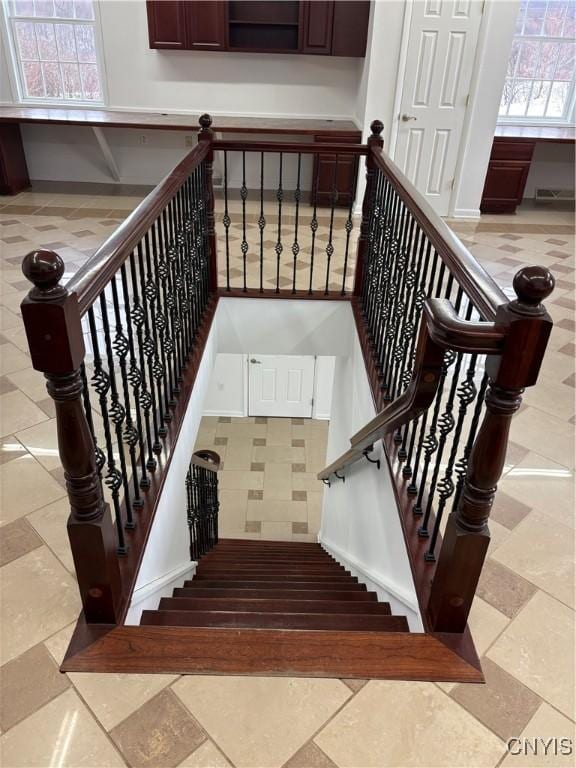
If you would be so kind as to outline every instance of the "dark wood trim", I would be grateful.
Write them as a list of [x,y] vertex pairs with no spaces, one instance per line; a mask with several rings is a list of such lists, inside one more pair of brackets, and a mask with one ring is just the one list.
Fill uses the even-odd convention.
[[171,171],[119,226],[113,233],[67,284],[68,292],[77,294],[81,316],[87,311],[149,229],[160,213],[171,200],[191,173],[207,157],[210,150],[209,142],[201,142]]
[[494,321],[499,306],[509,303],[507,297],[495,282],[481,266],[429,204],[397,166],[379,150],[372,149],[374,161],[387,178],[391,181],[398,195],[408,207],[412,216],[418,223],[442,260],[447,265],[454,277],[486,321]]
[[332,154],[362,156],[368,154],[368,146],[363,144],[343,143],[334,142],[324,143],[319,147],[317,143],[295,142],[279,142],[242,141],[216,140],[212,143],[215,150],[278,153],[279,152],[297,154]]
[[94,671],[113,673],[230,674],[250,674],[438,681],[447,682],[484,682],[477,657],[468,658],[470,650],[468,639],[412,633],[353,632],[290,630],[268,630],[168,627],[123,626],[100,632],[91,644],[87,643],[89,633],[80,627],[61,668],[63,672]]

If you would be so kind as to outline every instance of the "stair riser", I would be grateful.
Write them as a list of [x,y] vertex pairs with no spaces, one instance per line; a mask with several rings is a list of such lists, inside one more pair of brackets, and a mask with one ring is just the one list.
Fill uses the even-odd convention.
[[159,609],[164,610],[175,610],[208,611],[213,610],[270,613],[282,613],[286,612],[299,613],[303,612],[312,613],[336,613],[372,615],[391,615],[389,603],[365,602],[356,603],[348,601],[313,601],[256,599],[196,598],[167,597],[160,600]]
[[238,589],[227,587],[229,588],[176,588],[173,592],[173,597],[194,597],[255,598],[313,600],[331,600],[370,601],[377,602],[376,593],[371,592],[336,590],[327,590],[321,589],[317,590],[283,589],[270,590],[260,589]]
[[218,571],[211,573],[197,573],[194,578],[194,581],[214,580],[223,580],[232,581],[236,580],[263,581],[303,581],[326,582],[357,583],[357,579],[352,577],[329,575],[316,575],[303,573],[299,571],[288,573],[266,572],[268,573],[250,572],[243,572],[241,575]]
[[237,568],[222,566],[211,568],[198,567],[195,573],[202,574],[225,573],[235,576],[237,574],[241,576],[246,573],[255,573],[263,575],[276,574],[286,576],[293,574],[301,574],[313,576],[325,576],[343,578],[352,578],[346,571],[330,568],[317,569],[299,568],[297,565],[290,568],[275,568],[271,566],[268,568]]
[[408,630],[405,617],[381,616],[352,616],[341,614],[317,614],[311,615],[305,614],[234,613],[171,611],[143,611],[141,624],[146,625],[177,626],[212,627],[225,627],[237,629],[253,628],[289,630],[294,629],[352,631],[372,631],[387,632]]
[[193,580],[185,582],[184,588],[193,589],[220,588],[273,590],[284,589],[313,590],[332,590],[356,592],[361,592],[366,591],[366,585],[344,582],[329,582],[297,581],[293,582],[289,580],[268,582],[266,581],[260,581],[238,580],[234,581],[220,580],[205,580],[199,581]]

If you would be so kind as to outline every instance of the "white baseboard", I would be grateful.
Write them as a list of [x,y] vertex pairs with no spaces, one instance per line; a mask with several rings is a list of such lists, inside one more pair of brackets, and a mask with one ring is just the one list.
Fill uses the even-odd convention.
[[241,418],[247,415],[244,411],[240,410],[226,410],[222,409],[216,410],[210,410],[208,409],[203,411],[203,416],[218,417],[222,416],[229,417],[239,417]]
[[197,561],[187,561],[163,576],[142,586],[134,591],[125,623],[127,625],[139,625],[142,610],[156,609],[161,598],[171,596],[173,588],[182,586],[184,581],[193,577],[197,565]]
[[398,584],[393,582],[382,574],[369,569],[335,545],[327,541],[319,533],[318,541],[325,550],[363,583],[367,584],[368,588],[373,588],[378,594],[380,600],[391,602],[393,606],[393,613],[406,612],[411,632],[423,632],[423,626],[420,616],[418,603],[415,597]]
[[449,216],[448,218],[458,218],[475,219],[479,219],[481,215],[480,209],[455,209]]

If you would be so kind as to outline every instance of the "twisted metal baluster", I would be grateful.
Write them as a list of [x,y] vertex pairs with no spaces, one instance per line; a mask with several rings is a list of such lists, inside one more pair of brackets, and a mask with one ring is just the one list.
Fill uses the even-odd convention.
[[94,446],[97,469],[101,479],[101,473],[106,461],[106,457],[98,444],[93,419],[92,408],[86,372],[85,363],[81,362],[80,373],[83,387],[82,394],[84,410]]
[[122,515],[118,492],[122,485],[123,480],[120,471],[116,468],[107,402],[107,394],[110,388],[110,378],[103,368],[99,350],[98,337],[93,307],[88,310],[88,318],[93,350],[94,372],[91,379],[95,390],[98,395],[104,430],[106,449],[106,458],[107,470],[104,481],[111,493],[114,511],[118,542],[117,551],[118,555],[125,555],[128,550],[126,545],[122,521]]
[[485,402],[485,397],[489,381],[487,374],[484,372],[476,397],[476,401],[473,416],[464,450],[463,455],[458,461],[455,466],[455,470],[458,480],[452,508],[453,512],[457,509],[460,499],[467,471],[468,463],[469,459],[476,436],[482,412]]
[[[137,381],[141,381],[141,389],[140,400],[144,411],[146,430],[148,454],[146,466],[150,472],[156,468],[156,460],[153,454],[156,445],[161,449],[158,439],[158,433],[154,389],[150,374],[148,381],[152,384],[149,390],[146,375],[146,368],[144,350],[144,341],[143,330],[145,322],[145,311],[140,302],[138,291],[138,283],[136,263],[133,251],[130,255],[130,268],[133,296],[132,317],[135,326],[138,345],[139,369],[135,365],[131,366],[131,382],[133,386],[137,386]],[[151,433],[150,414],[152,414],[153,437]]]
[[381,354],[382,335],[385,322],[385,298],[390,276],[390,267],[389,254],[391,230],[391,215],[396,199],[395,193],[390,183],[381,173],[379,179],[378,196],[375,200],[373,214],[373,234],[370,240],[370,258],[372,265],[372,278],[367,303],[370,332],[373,346],[373,353],[376,361],[380,382],[382,381],[382,371],[379,365]]
[[197,273],[197,231],[199,227],[199,214],[195,189],[194,172],[188,180],[188,192],[187,197],[189,204],[186,253],[184,255],[184,283],[187,291],[185,301],[190,311],[190,325],[188,331],[189,340],[187,353],[189,358],[201,319],[201,309],[199,291],[199,277]]
[[374,251],[374,230],[375,210],[380,200],[379,191],[382,185],[383,175],[380,169],[376,169],[374,179],[371,195],[369,201],[367,227],[367,242],[365,250],[365,260],[363,272],[361,303],[364,315],[367,316],[367,302],[369,297],[370,277],[370,264]]
[[355,196],[350,193],[350,200],[347,217],[345,225],[346,238],[345,249],[341,295],[346,295],[346,284],[349,253],[350,239],[353,226],[353,208],[355,200]]
[[300,186],[301,180],[301,153],[298,153],[297,172],[297,179],[296,188],[294,193],[295,205],[295,226],[294,241],[292,245],[293,263],[292,293],[296,293],[296,275],[297,259],[300,249],[298,241],[299,212],[299,208],[301,196],[301,190]]
[[[116,279],[114,275],[110,283],[112,294],[115,324],[115,335],[112,343],[112,347],[118,358],[124,403],[124,416],[120,428],[124,425],[119,442],[123,440],[128,445],[134,492],[132,506],[136,509],[143,507],[144,502],[140,494],[140,490],[136,452],[136,447],[140,442],[140,435],[132,419],[128,375],[126,361],[129,350],[129,343],[123,327]],[[128,510],[129,500],[126,496],[126,506]]]
[[143,281],[142,288],[142,294],[147,300],[146,311],[150,321],[146,328],[148,340],[145,344],[145,349],[151,360],[151,369],[156,387],[159,427],[158,434],[162,437],[166,436],[165,416],[163,387],[165,371],[165,363],[161,358],[158,350],[159,346],[156,306],[158,299],[158,287],[153,278],[151,262],[151,253],[149,233],[144,235],[144,251],[145,259],[140,265],[142,270],[141,277]]
[[370,209],[368,239],[365,254],[365,270],[364,293],[362,300],[363,311],[372,342],[376,344],[377,340],[376,329],[378,322],[378,312],[381,305],[382,295],[382,273],[384,257],[384,251],[382,244],[385,234],[386,218],[385,214],[386,196],[389,190],[383,175],[379,174],[375,181],[375,187],[372,205]]
[[283,246],[281,241],[282,235],[282,213],[283,189],[283,153],[279,152],[279,183],[277,191],[278,209],[277,241],[276,243],[275,250],[277,259],[276,262],[276,285],[275,292],[279,294],[280,265],[280,261],[283,250]]
[[329,229],[329,239],[325,250],[327,258],[326,269],[325,287],[324,292],[326,296],[329,291],[329,284],[331,260],[334,252],[333,239],[333,234],[335,207],[338,199],[337,182],[337,176],[339,156],[336,154],[333,177],[331,195],[330,194],[331,203],[331,207]]
[[201,295],[201,309],[200,316],[202,316],[207,305],[209,294],[209,246],[207,217],[208,201],[208,187],[206,181],[206,161],[203,161],[201,165],[196,169],[196,178],[199,210],[200,234],[198,240]]
[[228,207],[228,152],[224,149],[224,208],[223,223],[225,231],[225,242],[226,264],[226,290],[230,292],[230,257],[229,234],[229,230],[231,223]]
[[263,244],[264,240],[264,231],[266,224],[266,220],[264,214],[264,162],[264,152],[261,152],[260,159],[260,212],[258,222],[260,246],[259,275],[259,289],[260,293],[263,293],[263,277],[264,255],[264,248]]
[[164,250],[173,247],[169,244],[170,238],[168,231],[167,213],[165,208],[158,220],[153,224],[150,230],[151,248],[155,274],[158,280],[157,296],[158,306],[156,313],[156,322],[158,329],[160,346],[162,351],[164,374],[164,396],[165,418],[166,423],[171,420],[170,407],[174,407],[176,403],[174,396],[176,380],[172,366],[175,361],[175,347],[169,331],[169,322],[164,309],[167,305],[167,299],[171,292],[167,291],[168,271],[168,266]]
[[138,367],[136,359],[127,277],[125,264],[122,264],[120,271],[122,289],[126,319],[129,360],[129,367],[126,378],[132,387],[135,405],[136,427],[138,438],[139,453],[141,468],[140,488],[146,489],[150,487],[150,481],[147,474],[147,466],[143,431],[142,408],[144,412],[144,428],[146,432],[146,439],[150,455],[152,450],[149,417],[149,408],[145,409],[142,402],[142,374]]
[[384,213],[384,219],[381,251],[382,249],[382,264],[381,277],[382,293],[379,301],[377,321],[375,329],[376,347],[378,351],[377,366],[380,373],[384,388],[387,373],[385,369],[386,347],[391,308],[394,302],[395,294],[395,279],[400,239],[403,229],[404,221],[401,215],[402,203],[397,193],[390,184],[390,197],[388,205]]
[[167,283],[164,293],[164,300],[170,322],[170,334],[172,342],[173,382],[170,401],[171,408],[176,406],[176,397],[180,392],[183,379],[183,372],[187,357],[189,348],[187,343],[185,330],[189,324],[188,318],[191,306],[185,300],[184,261],[187,243],[185,200],[182,187],[168,207],[168,212],[174,234],[166,253],[167,267]]
[[249,246],[246,237],[246,203],[248,192],[246,185],[246,165],[245,150],[242,153],[242,185],[240,191],[240,195],[242,203],[242,228],[243,232],[241,245],[241,249],[243,264],[243,291],[247,292],[247,264],[246,260]]

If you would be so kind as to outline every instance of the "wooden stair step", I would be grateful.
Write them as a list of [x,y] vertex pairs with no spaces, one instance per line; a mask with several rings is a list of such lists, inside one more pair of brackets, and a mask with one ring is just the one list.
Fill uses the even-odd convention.
[[258,567],[254,566],[238,567],[228,567],[219,565],[212,567],[199,567],[195,570],[197,575],[204,574],[219,573],[223,572],[231,574],[237,574],[241,576],[246,573],[259,573],[263,575],[273,574],[286,575],[293,573],[300,573],[309,575],[342,577],[351,578],[350,574],[343,569],[339,569],[331,567],[319,568],[301,568],[296,565],[291,567],[277,568],[272,566],[268,567]]
[[160,599],[159,610],[182,610],[199,611],[213,610],[249,612],[296,613],[336,613],[359,614],[378,614],[391,615],[390,603],[370,602],[359,602],[328,600],[292,600],[229,598],[199,597],[166,597]]
[[294,588],[300,590],[341,590],[359,592],[366,591],[366,586],[362,584],[345,581],[341,582],[294,581],[289,579],[272,581],[252,581],[243,579],[239,579],[230,581],[226,580],[194,580],[184,582],[184,588],[193,589],[220,588],[251,589],[255,588],[265,590],[285,589]]
[[212,551],[232,547],[239,547],[243,549],[254,548],[275,548],[315,550],[325,551],[318,542],[304,542],[282,541],[255,539],[243,539],[221,538],[215,546]]
[[317,600],[341,600],[372,601],[377,602],[377,596],[375,592],[332,589],[325,589],[318,584],[315,589],[291,589],[285,588],[263,589],[260,584],[257,588],[239,588],[231,587],[211,588],[203,586],[202,588],[174,588],[172,597],[210,597],[235,598],[239,597],[252,598],[288,599]]
[[224,571],[208,572],[196,573],[194,577],[194,581],[216,580],[231,580],[266,581],[282,581],[286,580],[295,581],[305,581],[355,583],[358,581],[356,577],[341,575],[311,574],[298,571],[284,573],[268,572],[242,572],[241,574]]
[[401,632],[408,631],[407,621],[405,617],[382,615],[367,615],[286,613],[282,614],[247,612],[197,611],[146,610],[142,612],[141,625],[212,627],[278,629],[288,630],[295,629],[319,630],[360,631]]
[[328,566],[343,567],[335,560],[329,557],[296,556],[292,557],[285,556],[273,557],[267,555],[257,556],[259,555],[243,556],[239,555],[223,556],[218,555],[217,557],[202,557],[199,561],[199,565],[232,564],[237,564],[248,565],[252,564],[271,565],[290,565],[296,563],[311,567],[318,566]]

